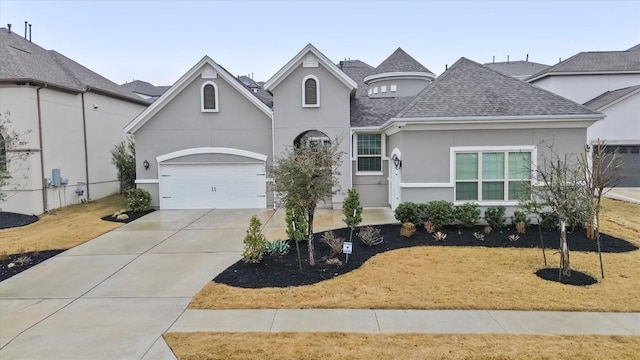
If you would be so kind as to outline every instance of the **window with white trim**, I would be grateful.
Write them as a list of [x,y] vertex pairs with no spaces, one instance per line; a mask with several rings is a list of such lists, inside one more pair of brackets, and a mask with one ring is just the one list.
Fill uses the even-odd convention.
[[528,151],[490,151],[466,152],[455,152],[455,201],[516,201],[520,199],[526,190],[527,186],[531,181],[532,152]]
[[319,83],[318,78],[312,75],[308,75],[303,79],[302,86],[302,107],[319,107],[320,103],[319,94]]
[[387,86],[381,86],[381,93],[383,93],[387,92]]
[[390,91],[393,92],[397,91],[397,85],[390,85]]
[[217,85],[211,81],[207,81],[202,85],[201,90],[201,112],[219,112],[218,90]]
[[363,134],[357,134],[357,144],[356,148],[357,156],[357,172],[382,172],[382,147],[381,134],[369,133],[365,133]]

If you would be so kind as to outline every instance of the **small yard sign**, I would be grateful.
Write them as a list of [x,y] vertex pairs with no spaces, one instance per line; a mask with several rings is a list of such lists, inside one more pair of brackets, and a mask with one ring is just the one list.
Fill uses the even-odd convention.
[[344,242],[343,245],[343,253],[348,254],[352,254],[352,242]]

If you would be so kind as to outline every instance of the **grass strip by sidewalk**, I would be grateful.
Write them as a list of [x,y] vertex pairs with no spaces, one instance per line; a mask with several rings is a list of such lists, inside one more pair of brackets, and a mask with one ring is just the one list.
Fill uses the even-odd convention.
[[57,250],[72,248],[107,232],[122,226],[122,223],[109,222],[101,220],[101,217],[126,207],[125,197],[121,195],[115,195],[83,204],[78,204],[55,210],[40,216],[37,222],[23,227],[4,229],[0,230],[0,253],[7,254],[15,254],[34,251]]
[[[373,257],[359,269],[339,277],[313,285],[285,288],[243,289],[211,282],[206,285],[190,304],[190,308],[205,309],[306,308],[446,309],[556,310],[573,311],[612,311],[619,312],[640,311],[640,277],[636,276],[640,265],[640,251],[616,254],[603,254],[606,278],[600,281],[598,257],[597,253],[571,252],[572,267],[598,278],[600,282],[589,287],[576,287],[543,280],[533,273],[543,266],[541,250],[537,249],[504,249],[473,247],[417,247],[386,252]],[[640,205],[605,199],[602,220],[602,231],[640,245]],[[549,266],[558,266],[559,255],[553,251],[547,251]]]
[[179,360],[205,360],[222,359],[229,360],[250,359],[293,360],[322,359],[326,360],[339,359],[365,360],[374,359],[538,359],[636,359],[640,351],[640,336],[635,336],[521,335],[499,334],[477,335],[439,334],[364,334],[342,333],[168,333],[163,336]]

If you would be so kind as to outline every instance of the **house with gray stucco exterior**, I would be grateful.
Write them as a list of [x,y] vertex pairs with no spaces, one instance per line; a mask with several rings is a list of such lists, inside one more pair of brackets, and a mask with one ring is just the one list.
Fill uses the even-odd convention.
[[603,115],[574,102],[501,73],[465,58],[459,60],[438,77],[400,48],[375,68],[359,60],[334,63],[309,43],[265,83],[261,91],[253,92],[209,57],[204,57],[156,101],[124,128],[136,138],[137,185],[151,192],[153,206],[165,209],[214,208],[261,208],[278,206],[277,199],[270,190],[266,169],[286,147],[299,143],[302,138],[320,145],[340,137],[344,158],[339,177],[342,191],[334,196],[327,205],[340,208],[347,188],[358,189],[363,206],[395,208],[402,201],[424,202],[439,199],[460,203],[472,201],[482,205],[516,206],[523,182],[535,181],[529,169],[536,166],[545,153],[543,142],[554,143],[559,153],[581,153],[585,147],[587,127],[602,119]]

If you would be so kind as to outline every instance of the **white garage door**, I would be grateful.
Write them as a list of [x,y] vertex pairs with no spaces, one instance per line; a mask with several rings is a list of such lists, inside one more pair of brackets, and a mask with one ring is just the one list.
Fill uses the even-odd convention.
[[224,209],[239,208],[266,208],[266,176],[264,163],[218,163],[214,164],[160,164],[160,208],[165,209],[203,209],[220,208]]

